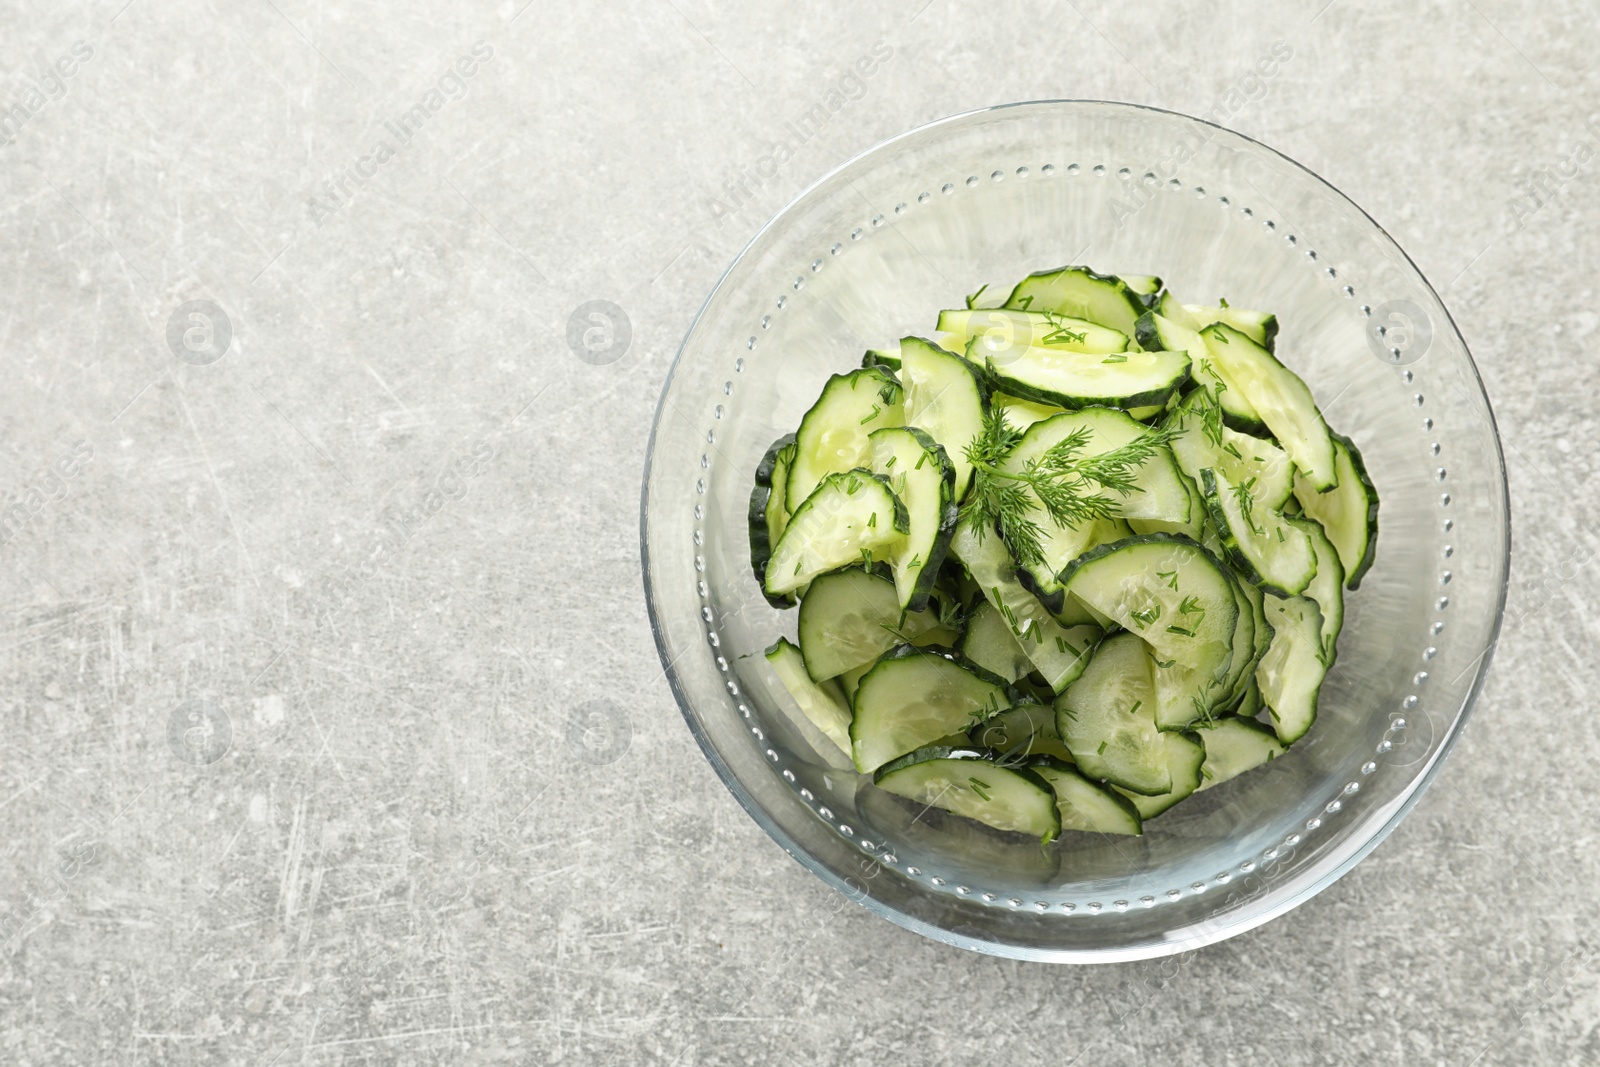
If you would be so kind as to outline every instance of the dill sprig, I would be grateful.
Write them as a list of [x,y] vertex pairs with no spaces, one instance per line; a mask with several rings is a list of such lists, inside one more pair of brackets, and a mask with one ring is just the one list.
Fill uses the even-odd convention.
[[1258,536],[1263,536],[1265,531],[1257,522],[1254,515],[1254,506],[1253,487],[1257,479],[1253,477],[1235,486],[1230,490],[1233,494],[1241,515],[1252,532]]
[[973,491],[960,516],[979,540],[996,528],[1021,566],[1043,564],[1042,529],[1034,513],[1041,511],[1057,527],[1072,528],[1118,514],[1120,507],[1112,493],[1125,497],[1142,490],[1135,483],[1138,468],[1167,444],[1178,430],[1172,425],[1147,430],[1136,438],[1106,452],[1085,454],[1093,435],[1089,427],[1078,428],[1018,469],[1005,469],[1003,465],[1024,434],[1010,425],[999,408],[985,413],[983,431],[964,451],[974,470]]

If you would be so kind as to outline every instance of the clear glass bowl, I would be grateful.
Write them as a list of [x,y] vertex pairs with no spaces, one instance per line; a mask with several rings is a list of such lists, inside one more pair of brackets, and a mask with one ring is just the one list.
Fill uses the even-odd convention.
[[[1466,346],[1431,286],[1384,230],[1326,181],[1267,147],[1198,119],[1124,104],[1059,100],[1005,106],[943,120],[895,138],[850,161],[801,194],[756,236],[713,290],[683,343],[658,409],[646,473],[642,522],[646,591],[659,652],[688,724],[720,778],[760,825],[807,869],[885,918],[940,941],[1001,956],[1067,962],[1134,960],[1194,948],[1255,927],[1324,889],[1377,845],[1414,803],[1459,734],[1484,677],[1503,613],[1510,524],[1503,461],[1490,407]],[[1112,272],[1157,273],[1185,299],[1274,310],[1282,325],[1277,351],[1308,381],[1331,424],[1358,442],[1382,500],[1377,562],[1348,605],[1338,661],[1323,689],[1317,725],[1284,759],[1184,803],[1148,825],[1143,838],[1071,838],[1055,849],[907,805],[836,765],[783,711],[786,699],[760,652],[780,634],[794,637],[795,615],[768,607],[750,573],[745,516],[755,466],[772,439],[793,429],[829,374],[855,366],[864,349],[932,330],[935,314],[984,283],[1005,287],[1030,271],[1077,262]]]

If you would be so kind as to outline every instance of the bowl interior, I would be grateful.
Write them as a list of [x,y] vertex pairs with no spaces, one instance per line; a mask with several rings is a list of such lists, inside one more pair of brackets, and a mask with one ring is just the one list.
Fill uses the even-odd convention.
[[[829,175],[778,216],[730,268],[687,337],[657,415],[644,508],[647,587],[662,657],[691,727],[721,776],[756,819],[809,868],[896,922],[950,942],[1004,955],[1061,960],[1128,959],[1181,950],[1250,928],[1328,885],[1390,830],[1449,746],[1481,681],[1503,608],[1508,542],[1505,478],[1491,413],[1465,346],[1430,286],[1381,229],[1332,187],[1268,148],[1195,119],[1123,104],[1050,102],[991,109],[927,126],[880,146]],[[1053,850],[911,805],[867,785],[784,711],[788,700],[760,654],[779,634],[794,637],[795,617],[764,602],[749,569],[746,511],[755,465],[773,438],[792,431],[827,377],[907,333],[930,335],[936,315],[985,283],[1002,292],[1027,272],[1072,263],[1123,273],[1155,273],[1188,302],[1228,301],[1279,315],[1278,355],[1309,383],[1330,424],[1359,444],[1382,501],[1377,561],[1359,590],[1347,597],[1347,618],[1312,733],[1272,765],[1193,799],[1148,824],[1143,838],[1073,836]]]

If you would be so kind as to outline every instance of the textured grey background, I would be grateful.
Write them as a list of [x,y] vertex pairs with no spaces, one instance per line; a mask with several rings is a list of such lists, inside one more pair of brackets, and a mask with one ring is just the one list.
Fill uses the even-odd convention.
[[[0,1064],[600,1063],[1569,1064],[1600,1061],[1597,818],[1593,530],[1600,177],[1594,4],[1513,0],[1150,4],[733,4],[688,0],[626,3],[0,0],[0,101],[14,136],[0,154],[0,809]],[[768,841],[717,782],[690,739],[660,674],[642,602],[635,511],[648,424],[675,345],[721,269],[772,211],[829,167],[908,126],[985,104],[1054,95],[1116,98],[1217,115],[1319,171],[1382,221],[1441,290],[1479,360],[1507,442],[1517,529],[1510,619],[1476,718],[1434,788],[1386,845],[1327,893],[1259,931],[1174,961],[1072,970],[997,961],[934,945],[843,903]],[[774,176],[731,188],[879,40],[894,54]],[[624,308],[632,339],[614,363],[591,366],[566,344],[569,315],[589,299]],[[233,328],[226,354],[167,342],[176,309],[211,300]],[[1294,53],[1272,79],[1250,80],[1251,64],[1281,39]],[[407,142],[385,126],[422,101],[424,121]],[[481,41],[473,76],[440,80]]]

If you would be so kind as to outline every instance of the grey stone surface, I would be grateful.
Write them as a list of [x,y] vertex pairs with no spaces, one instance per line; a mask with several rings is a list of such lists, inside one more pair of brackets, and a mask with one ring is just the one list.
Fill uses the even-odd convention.
[[[0,3],[0,106],[13,107],[0,160],[0,501],[22,504],[0,554],[0,1064],[597,1063],[1508,1064],[1600,1062],[1600,969],[1595,966],[1600,730],[1593,715],[1597,370],[1600,221],[1595,10],[1589,3],[1306,1],[1284,3],[736,5],[687,0],[600,4],[131,0]],[[1117,98],[1212,113],[1320,171],[1386,225],[1441,290],[1479,360],[1508,445],[1516,530],[1511,616],[1476,718],[1432,791],[1388,842],[1338,885],[1266,928],[1176,960],[1090,970],[1023,965],[948,950],[846,905],[772,845],[715,780],[675,710],[650,639],[639,577],[636,506],[648,423],[675,344],[728,259],[787,198],[840,160],[912,125],[992,102],[1054,96]],[[894,54],[830,122],[739,204],[724,188],[880,39]],[[615,301],[632,324],[628,349],[605,366],[579,361],[565,343],[569,314],[587,300]],[[227,350],[184,310],[185,301],[212,301],[232,328]],[[1251,62],[1281,38],[1295,54],[1270,81],[1248,81]]]

